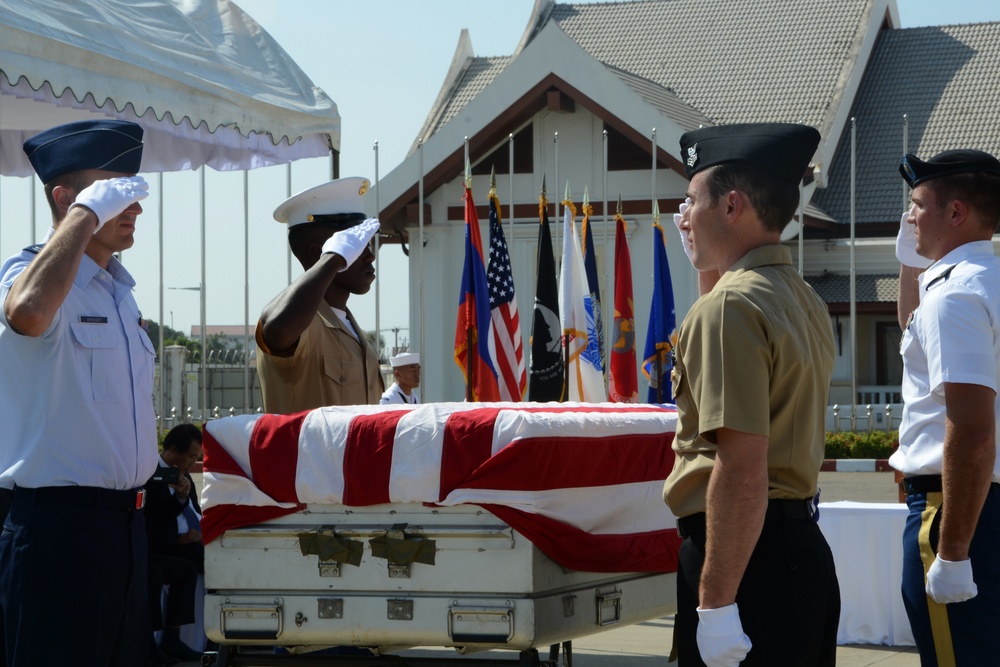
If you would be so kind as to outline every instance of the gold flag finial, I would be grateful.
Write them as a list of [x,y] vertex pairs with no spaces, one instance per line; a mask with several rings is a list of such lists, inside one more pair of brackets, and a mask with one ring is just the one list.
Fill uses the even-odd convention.
[[489,196],[495,197],[496,193],[496,182],[495,165],[491,166],[490,188],[489,192]]

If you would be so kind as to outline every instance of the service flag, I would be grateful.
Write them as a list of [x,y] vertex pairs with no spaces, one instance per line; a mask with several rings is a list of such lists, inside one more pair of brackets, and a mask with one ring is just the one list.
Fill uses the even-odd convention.
[[[434,403],[425,405],[331,406],[291,415],[246,415],[212,420],[205,425],[204,488],[202,496],[204,542],[211,543],[225,532],[308,510],[309,504],[360,507],[381,505],[386,525],[393,523],[387,503],[431,503],[436,506],[479,505],[525,537],[560,565],[583,572],[676,571],[679,541],[675,519],[662,500],[663,481],[672,470],[677,413],[673,407],[643,405]],[[334,514],[304,514],[298,524],[322,523]]]
[[489,196],[489,262],[487,275],[493,330],[493,342],[491,352],[498,379],[500,399],[504,401],[520,401],[524,398],[527,381],[519,319],[509,253],[501,223],[499,201],[492,189]]
[[589,333],[597,340],[598,353],[603,375],[605,353],[604,326],[595,248],[590,222],[590,217],[592,213],[592,207],[586,200],[583,206],[584,217],[582,223],[582,232],[583,242],[582,251],[584,268],[593,311],[593,328]]
[[672,368],[672,354],[676,340],[676,323],[675,308],[669,266],[665,248],[664,229],[657,223],[653,224],[653,247],[654,257],[653,292],[642,368],[649,385],[647,403],[673,403],[670,377]]
[[616,226],[615,257],[614,263],[615,271],[614,319],[609,358],[609,397],[611,401],[623,403],[638,403],[638,386],[635,344],[635,332],[631,260],[626,235],[626,222],[620,215],[616,215],[615,222]]
[[561,327],[559,317],[558,286],[556,279],[555,264],[546,202],[543,194],[539,206],[540,224],[537,248],[536,287],[530,343],[530,376],[528,388],[529,401],[537,402],[560,401],[562,396],[564,377],[564,367],[561,348]]
[[567,366],[565,400],[581,402],[602,402],[607,400],[604,384],[602,365],[596,336],[591,334],[594,329],[594,313],[589,291],[585,286],[586,282],[581,249],[574,222],[576,207],[568,197],[563,203],[565,212],[564,219],[563,255],[560,277],[560,318],[562,325],[563,358]]
[[500,401],[496,372],[490,354],[491,326],[492,320],[478,217],[470,188],[465,188],[465,256],[455,336],[455,360],[465,376],[467,389],[466,398],[473,401]]

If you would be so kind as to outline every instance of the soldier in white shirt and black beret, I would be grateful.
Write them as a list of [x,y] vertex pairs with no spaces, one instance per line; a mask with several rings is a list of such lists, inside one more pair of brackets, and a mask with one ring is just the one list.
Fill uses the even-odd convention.
[[997,656],[996,630],[1000,625],[1000,344],[1000,259],[995,254],[992,240],[1000,224],[1000,160],[978,149],[945,150],[924,162],[910,153],[901,160],[900,172],[912,189],[912,208],[902,217],[896,252],[901,264],[898,302],[903,363],[902,395],[904,404],[898,447],[889,464],[903,473],[909,513],[903,536],[903,600],[923,666],[996,664]]

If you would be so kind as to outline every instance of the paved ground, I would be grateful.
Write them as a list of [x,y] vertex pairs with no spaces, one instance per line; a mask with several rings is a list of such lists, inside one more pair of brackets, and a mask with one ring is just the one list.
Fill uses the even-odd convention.
[[[666,667],[670,664],[667,659],[672,637],[672,619],[664,618],[624,627],[574,640],[572,645],[574,667]],[[898,491],[892,472],[866,472],[860,473],[830,472],[820,474],[821,502],[848,500],[863,502],[898,502]],[[919,659],[913,647],[863,646],[842,646],[838,648],[837,667],[919,667]],[[441,649],[412,649],[402,655],[421,658],[458,658],[457,652]],[[477,658],[504,661],[511,661],[515,654],[507,652],[493,651],[471,656]],[[185,663],[180,667],[196,667],[197,663]]]

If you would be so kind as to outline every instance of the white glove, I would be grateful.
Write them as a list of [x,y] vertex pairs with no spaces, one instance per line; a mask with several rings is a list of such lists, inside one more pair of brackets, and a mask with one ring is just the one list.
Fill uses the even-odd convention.
[[927,573],[926,592],[936,603],[943,604],[962,602],[973,598],[979,593],[973,578],[971,559],[954,562],[937,557]]
[[346,261],[345,269],[353,264],[361,255],[379,229],[380,225],[379,220],[374,218],[369,218],[359,224],[333,234],[324,244],[322,248],[322,254],[334,253],[343,257]]
[[900,223],[900,229],[897,235],[896,244],[896,256],[900,263],[906,266],[922,269],[926,269],[934,263],[934,260],[928,259],[919,255],[916,250],[917,241],[915,233],[915,225],[908,224],[909,210],[902,215]]
[[750,639],[743,631],[736,603],[723,607],[704,610],[699,607],[697,611],[699,618],[696,638],[702,661],[709,667],[735,667],[746,657],[752,646]]
[[83,206],[95,213],[98,220],[98,224],[94,231],[95,235],[106,222],[116,217],[124,211],[132,204],[148,197],[148,184],[142,177],[138,176],[107,179],[94,181],[91,185],[80,192],[69,208],[77,206]]
[[689,260],[692,260],[693,250],[689,238],[689,233],[681,229],[682,216],[691,203],[690,198],[686,198],[679,208],[679,213],[673,215],[673,221],[679,232],[681,237],[683,249]]

